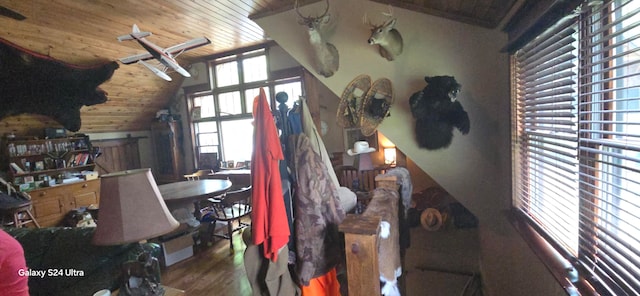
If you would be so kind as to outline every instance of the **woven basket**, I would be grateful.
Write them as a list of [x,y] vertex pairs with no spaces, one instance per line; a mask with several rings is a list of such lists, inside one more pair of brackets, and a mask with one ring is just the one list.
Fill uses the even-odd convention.
[[[370,136],[376,132],[377,128],[388,114],[390,108],[394,101],[392,84],[390,80],[386,78],[382,78],[375,81],[367,93],[364,99],[360,121],[360,125],[361,131],[364,136]],[[384,116],[375,116],[370,112],[370,108],[373,104],[373,100],[386,100],[387,105],[387,109]]]
[[371,77],[365,74],[363,74],[358,76],[349,83],[343,92],[337,111],[336,117],[338,125],[344,128],[354,128],[359,127],[362,110],[363,102],[366,95],[371,86]]

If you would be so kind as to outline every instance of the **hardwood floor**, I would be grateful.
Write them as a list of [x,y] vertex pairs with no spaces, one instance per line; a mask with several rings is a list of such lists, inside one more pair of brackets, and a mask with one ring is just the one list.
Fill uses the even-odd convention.
[[240,296],[251,295],[251,288],[247,279],[243,263],[243,254],[246,247],[242,241],[241,234],[236,232],[233,237],[235,253],[230,256],[228,240],[221,239],[217,239],[211,247],[205,247],[201,249],[194,249],[194,256],[166,268],[162,272],[162,283],[167,286],[185,290],[186,295],[193,296],[227,295],[232,296]]
[[[411,229],[411,245],[406,252],[404,270],[407,296],[442,296],[483,295],[479,274],[479,239],[477,229],[460,229],[450,228],[435,232],[430,232],[418,227]],[[233,240],[235,253],[230,256],[228,240],[217,239],[211,247],[206,247],[200,250],[195,250],[193,257],[166,268],[162,272],[162,281],[164,285],[184,290],[188,296],[250,296],[252,291],[245,272],[243,260],[243,254],[246,247],[243,242],[240,233],[234,233]],[[475,275],[472,279],[469,274]],[[347,295],[346,291],[341,294]]]

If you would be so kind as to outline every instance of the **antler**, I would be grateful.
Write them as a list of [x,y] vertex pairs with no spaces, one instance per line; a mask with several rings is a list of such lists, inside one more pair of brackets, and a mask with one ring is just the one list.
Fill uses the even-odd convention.
[[[391,4],[389,4],[388,7],[388,11],[386,12],[382,11],[381,13],[382,15],[387,17],[388,18],[392,18],[393,16],[393,8]],[[372,27],[376,26],[368,19],[366,11],[362,19],[363,24],[364,24],[368,25]]]
[[371,26],[373,26],[373,25],[369,19],[368,19],[366,11],[365,14],[363,16],[362,20],[363,24]]
[[301,14],[299,10],[298,0],[295,0],[295,4],[294,5],[296,12],[299,16],[305,20],[312,19],[318,19],[323,17],[328,13],[329,7],[330,5],[328,0],[324,1],[326,2],[326,8],[324,12],[320,15],[315,17],[306,17]]
[[388,7],[388,12],[382,12],[382,14],[388,17],[393,17],[393,8],[391,4],[389,4]]

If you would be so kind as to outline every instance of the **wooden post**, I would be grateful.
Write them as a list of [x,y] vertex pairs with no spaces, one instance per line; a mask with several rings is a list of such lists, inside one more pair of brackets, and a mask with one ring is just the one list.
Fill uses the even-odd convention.
[[397,176],[392,175],[388,176],[384,175],[378,175],[375,177],[376,187],[377,188],[386,188],[390,189],[397,190],[399,189],[399,185],[397,183]]
[[[375,216],[349,214],[339,226],[339,230],[345,234],[345,247],[347,270],[348,291],[350,296],[364,296],[381,295],[380,286],[380,277],[378,255],[379,236],[381,217]],[[393,190],[398,190],[397,180],[397,176],[389,176],[379,175],[375,177],[376,188],[389,188]]]
[[350,296],[365,296],[380,295],[380,289],[378,261],[378,248],[379,226],[382,218],[375,216],[366,216],[349,214],[339,226],[339,230],[345,234],[345,248],[347,269],[348,291]]

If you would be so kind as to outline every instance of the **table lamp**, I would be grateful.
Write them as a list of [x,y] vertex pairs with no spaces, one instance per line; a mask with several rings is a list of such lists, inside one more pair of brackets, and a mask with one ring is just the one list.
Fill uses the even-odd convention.
[[396,166],[397,157],[396,152],[396,148],[394,147],[386,147],[388,148],[384,148],[384,163],[392,167]]
[[[101,189],[97,227],[91,243],[98,245],[117,245],[144,241],[170,232],[178,228],[179,223],[170,213],[163,199],[152,175],[151,170],[147,169],[130,170],[108,174],[101,176]],[[151,253],[143,249],[136,261],[125,262],[122,267],[123,279],[120,289],[120,295],[164,295],[164,290],[160,284],[160,273],[158,261]]]

